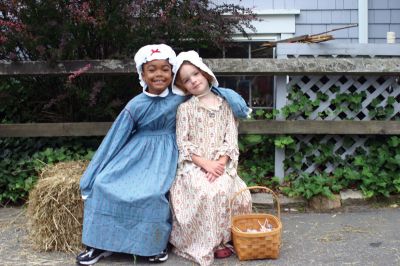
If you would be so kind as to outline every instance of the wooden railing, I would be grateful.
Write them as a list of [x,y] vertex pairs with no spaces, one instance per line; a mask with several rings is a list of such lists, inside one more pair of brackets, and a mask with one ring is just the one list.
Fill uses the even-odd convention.
[[[312,121],[306,120],[296,121],[255,120],[251,121],[241,121],[239,125],[239,134],[268,134],[272,135],[289,134],[322,134],[327,135],[331,134],[336,135],[400,135],[400,121]],[[102,136],[106,134],[111,125],[111,122],[78,122],[76,123],[37,123],[15,124],[0,124],[0,137],[49,137],[72,136]]]
[[[304,74],[327,75],[339,74],[354,75],[389,75],[393,76],[400,75],[400,58],[296,58],[292,59],[205,59],[205,63],[209,65],[217,75],[300,75]],[[308,120],[296,121],[279,121],[263,120],[261,121],[241,121],[239,129],[239,134],[269,134],[273,135],[286,134],[331,134],[400,135],[400,121],[312,121]],[[0,76],[37,75],[67,75],[89,64],[92,65],[85,74],[128,75],[135,73],[135,68],[133,60],[95,60],[79,61],[63,61],[50,64],[46,62],[37,61],[29,62],[0,62]],[[18,124],[0,124],[0,137],[40,137],[63,136],[98,136],[105,135],[112,122],[80,122],[78,123],[40,123]]]
[[[262,75],[266,74],[277,75],[326,74],[341,74],[354,75],[371,74],[394,75],[400,74],[400,58],[317,58],[261,59],[205,59],[204,62],[213,70],[216,75]],[[67,75],[89,64],[90,68],[84,74],[128,74],[137,73],[133,60],[74,60],[48,63],[44,61],[34,61],[10,62],[0,61],[0,76],[37,75]]]

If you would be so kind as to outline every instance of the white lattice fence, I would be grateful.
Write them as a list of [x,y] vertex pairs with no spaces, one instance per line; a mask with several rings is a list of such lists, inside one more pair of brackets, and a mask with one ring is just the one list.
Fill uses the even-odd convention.
[[[317,135],[296,135],[296,148],[294,152],[290,154],[287,153],[287,162],[293,161],[296,153],[300,150],[308,148],[315,148],[307,154],[309,155],[302,158],[302,164],[299,169],[301,172],[312,173],[316,171],[323,171],[330,173],[334,171],[337,166],[346,161],[346,158],[354,156],[357,149],[364,149],[364,144],[369,138],[357,135],[344,137],[337,135],[327,135],[322,137]],[[340,157],[341,161],[332,161],[324,162],[321,164],[315,162],[315,158],[321,157],[322,151],[317,148],[321,148],[321,143],[330,146],[330,151],[336,156]],[[286,174],[292,173],[295,169],[290,168],[286,169]]]
[[[291,96],[298,95],[313,102],[318,101],[318,103],[307,107],[308,111],[291,114],[285,119],[290,120],[359,120],[363,121],[376,120],[400,120],[400,88],[398,76],[362,76],[340,75],[312,75],[308,76],[301,76],[277,77],[277,109],[281,109],[296,103],[297,98]],[[354,135],[345,136],[337,135],[295,135],[296,147],[294,151],[285,151],[281,149],[276,149],[276,175],[281,177],[296,171],[310,173],[318,171],[322,171],[330,173],[360,150],[367,151],[364,145],[368,140],[370,136]],[[299,57],[307,56],[318,57],[318,51],[325,57],[330,54],[324,45],[313,45],[311,50],[308,45],[306,54],[302,56],[301,52],[305,46],[292,44],[285,47],[284,54],[278,52],[278,58]],[[335,49],[335,54],[331,57],[359,56],[354,54],[348,55],[342,44],[341,49]],[[379,51],[369,50],[369,57],[379,57]],[[319,157],[328,152],[333,154],[329,161]],[[351,101],[339,101],[338,99],[348,97]],[[302,152],[301,165],[299,165],[299,159],[300,149]],[[296,165],[295,169],[287,166]],[[365,48],[362,56],[366,56]],[[388,56],[387,50],[383,56]],[[355,48],[349,50],[356,52]],[[344,53],[339,55],[338,51]],[[328,47],[333,48],[332,44]]]
[[[366,77],[360,76],[346,76],[337,75],[333,76],[290,76],[290,80],[288,84],[288,93],[291,93],[293,88],[300,90],[309,100],[316,100],[318,93],[326,96],[326,100],[321,102],[312,112],[309,117],[299,116],[288,118],[299,120],[305,119],[320,120],[342,120],[346,119],[357,120],[372,120],[370,113],[376,111],[376,107],[380,107],[384,108],[388,107],[388,100],[391,96],[395,101],[393,105],[393,114],[385,118],[385,120],[396,119],[400,119],[400,105],[399,101],[400,93],[400,86],[398,83],[398,77],[389,76],[385,77],[375,76]],[[331,102],[339,94],[365,94],[362,98],[360,110],[356,110],[347,103],[343,103],[339,108],[335,108]],[[373,100],[380,102],[372,106]],[[326,115],[321,118],[320,113],[325,113]],[[291,104],[291,100],[286,100],[287,104]]]

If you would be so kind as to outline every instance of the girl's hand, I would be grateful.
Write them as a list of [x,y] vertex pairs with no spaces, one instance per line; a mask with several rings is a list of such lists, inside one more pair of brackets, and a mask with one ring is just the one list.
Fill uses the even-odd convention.
[[210,176],[213,176],[218,177],[223,174],[225,170],[225,166],[226,162],[218,160],[209,160],[203,157],[193,154],[192,157],[192,161],[204,171],[208,174],[210,174],[211,175],[207,177],[207,179],[211,178],[212,181],[216,178]]
[[208,161],[204,164],[203,168],[207,173],[217,177],[221,176],[224,173],[225,169],[225,164],[219,161],[207,160]]
[[222,156],[221,155],[218,159],[218,161],[224,164],[225,165],[226,165],[229,159],[230,158],[226,155]]
[[216,176],[210,173],[206,173],[206,179],[211,183],[215,181],[218,177],[219,176]]

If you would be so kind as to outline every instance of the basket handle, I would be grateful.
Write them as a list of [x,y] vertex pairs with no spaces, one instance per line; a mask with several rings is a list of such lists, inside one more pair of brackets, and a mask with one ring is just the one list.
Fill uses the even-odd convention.
[[279,221],[280,219],[280,202],[278,196],[270,189],[266,187],[262,186],[252,186],[239,190],[241,191],[236,192],[234,196],[232,197],[230,205],[231,205],[231,211],[232,213],[233,202],[238,195],[245,191],[253,189],[262,189],[266,191],[268,193],[272,194],[277,204],[277,214]]

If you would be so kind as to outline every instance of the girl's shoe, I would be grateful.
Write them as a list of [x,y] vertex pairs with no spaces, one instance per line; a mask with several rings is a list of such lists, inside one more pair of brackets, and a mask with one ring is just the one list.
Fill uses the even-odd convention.
[[218,249],[214,252],[214,257],[217,259],[222,259],[230,257],[233,253],[230,248],[226,247]]
[[77,263],[83,265],[90,265],[94,264],[99,260],[102,258],[104,258],[109,256],[113,253],[109,251],[100,250],[102,249],[97,249],[90,247],[86,247],[86,250],[80,253],[76,258]]
[[159,254],[154,256],[148,257],[148,261],[154,263],[158,263],[167,261],[168,257],[168,253],[166,249],[164,250]]

